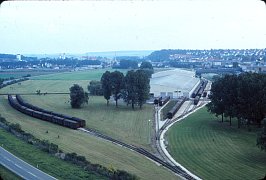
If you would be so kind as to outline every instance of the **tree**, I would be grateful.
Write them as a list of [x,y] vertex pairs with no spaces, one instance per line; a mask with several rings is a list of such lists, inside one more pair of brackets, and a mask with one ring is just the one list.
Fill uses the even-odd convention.
[[131,106],[133,110],[137,99],[137,92],[136,88],[138,87],[136,87],[137,81],[137,77],[134,71],[132,70],[130,71],[128,71],[125,77],[124,83],[125,81],[125,87],[123,91],[123,93],[122,95],[124,100],[127,104],[127,105],[131,103]]
[[140,69],[149,69],[153,70],[152,64],[151,63],[147,61],[143,61],[140,66]]
[[138,67],[138,62],[133,60],[120,60],[120,66],[116,68],[127,69],[137,69]]
[[140,69],[145,71],[147,74],[150,79],[151,77],[151,76],[154,72],[153,68],[151,63],[146,61],[143,61],[140,66]]
[[238,99],[237,108],[238,106],[237,112],[240,118],[247,119],[248,125],[248,127],[251,122],[256,123],[260,126],[263,118],[266,113],[266,95],[265,97],[266,91],[266,75],[264,74],[250,73],[243,73],[238,76],[239,85],[238,88]]
[[225,107],[223,103],[223,99],[224,95],[223,96],[223,91],[221,91],[222,87],[223,89],[222,78],[217,78],[216,81],[213,82],[212,85],[210,97],[211,102],[208,104],[207,105],[208,111],[209,111],[217,116],[221,115],[222,117],[222,121],[223,123],[223,119],[225,108]]
[[[238,83],[237,76],[235,75],[225,75],[222,80],[223,87],[224,88],[220,90],[223,92],[223,104],[225,108],[224,109],[224,113],[225,117],[229,117],[230,119],[230,127],[232,123],[232,117],[237,117],[237,113],[238,95]],[[238,124],[240,128],[240,123],[238,123]]]
[[123,95],[123,99],[129,104],[131,103],[132,109],[134,109],[136,103],[137,104],[138,104],[141,109],[144,103],[145,103],[149,96],[150,88],[149,82],[150,82],[149,78],[147,74],[144,70],[139,70],[135,71],[131,70],[133,71],[128,71],[125,77],[125,87]]
[[76,84],[74,84],[70,89],[70,99],[72,108],[80,108],[82,104],[87,103],[88,103],[88,93],[84,92],[83,88],[80,86]]
[[97,81],[94,80],[90,81],[90,82],[88,86],[88,91],[89,91],[91,95],[95,95],[99,96],[103,95],[103,90],[101,81]]
[[137,98],[137,102],[140,108],[142,108],[142,106],[146,101],[149,97],[150,87],[150,81],[147,73],[143,70],[137,70],[135,73],[137,78],[136,79],[136,84]]
[[261,122],[264,117],[266,113],[266,78],[266,74],[248,73],[243,73],[237,76],[235,75],[225,75],[224,77],[218,78],[212,85],[211,94],[210,98],[212,102],[207,105],[209,111],[217,115],[224,115],[230,118],[230,126],[231,124],[231,118],[234,117],[238,118],[238,127],[240,127],[240,120],[247,120],[248,128],[251,123],[261,125]]
[[107,71],[102,75],[101,80],[103,91],[104,98],[107,100],[107,106],[109,105],[109,101],[112,94],[112,88],[111,73],[108,71]]
[[264,118],[264,122],[263,123],[264,125],[263,130],[262,132],[258,134],[257,141],[257,146],[262,150],[266,151],[266,118]]
[[118,105],[118,100],[120,99],[122,90],[124,87],[124,77],[123,73],[122,73],[118,71],[115,71],[111,73],[111,83],[112,91],[114,99],[116,102],[116,108]]

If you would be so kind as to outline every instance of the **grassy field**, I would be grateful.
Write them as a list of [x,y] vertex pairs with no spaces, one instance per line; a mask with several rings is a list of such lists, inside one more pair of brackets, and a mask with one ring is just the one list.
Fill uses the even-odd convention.
[[[40,139],[46,139],[54,143],[58,144],[60,148],[67,152],[75,152],[86,157],[90,162],[101,164],[107,167],[113,167],[117,169],[125,170],[138,176],[144,179],[177,179],[177,176],[164,168],[157,165],[153,162],[136,153],[120,147],[108,142],[92,137],[82,132],[72,130],[35,119],[22,114],[11,108],[8,104],[7,97],[0,97],[0,109],[2,116],[12,122],[19,122],[24,130],[33,134]],[[142,110],[138,110],[133,111],[130,107],[120,105],[117,109],[112,103],[108,108],[103,97],[90,97],[89,104],[80,109],[71,110],[69,102],[69,95],[64,95],[56,96],[52,95],[38,96],[37,95],[29,96],[24,95],[23,98],[30,102],[46,109],[55,110],[58,112],[82,118],[84,118],[88,127],[91,127],[122,141],[141,146],[150,151],[150,134],[152,124],[148,123],[152,116],[153,111],[151,106],[146,105]],[[97,79],[101,77],[98,71],[92,71],[89,76],[84,72],[76,72],[79,74],[61,73],[53,76],[51,75],[37,77],[32,80],[23,82],[19,85],[17,84],[1,89],[0,92],[24,92],[28,93],[31,92],[35,93],[38,88],[43,92],[69,92],[69,87],[75,83],[82,85],[86,89],[90,79]],[[64,80],[55,79],[59,77]],[[57,138],[59,134],[61,138]],[[50,133],[45,133],[47,131]]]
[[[0,98],[0,105],[1,115],[7,119],[11,122],[21,124],[22,129],[32,134],[40,139],[45,139],[49,141],[59,145],[59,148],[63,149],[66,152],[75,152],[86,157],[90,162],[101,164],[107,167],[113,167],[117,169],[125,170],[131,173],[135,174],[143,179],[162,179],[165,177],[168,179],[176,179],[176,176],[172,173],[165,169],[156,165],[156,164],[140,155],[136,153],[103,140],[98,139],[79,131],[73,130],[52,124],[48,122],[41,121],[34,118],[29,117],[9,107],[8,103],[6,99]],[[57,138],[59,134],[60,138]]]
[[[36,80],[100,80],[101,77],[104,72],[108,70],[109,71],[111,72],[116,70],[117,69],[91,69],[93,70],[79,71],[73,72],[69,72],[54,74],[39,76],[34,77],[31,79]],[[117,71],[119,71],[124,73],[128,71],[126,70],[121,70],[123,69],[119,70]]]
[[29,74],[32,76],[37,76],[41,75],[54,74],[60,72],[59,70],[26,70],[28,71],[24,70],[3,70],[5,71],[0,71],[0,78],[4,78],[3,79],[12,77],[15,78],[20,78]]
[[[2,129],[0,129],[0,136],[1,144],[3,144],[4,148],[25,161],[30,163],[32,165],[36,167],[38,163],[38,168],[45,172],[49,172],[49,174],[59,179],[106,179],[106,178],[96,174],[85,171],[83,169],[52,156],[38,149],[31,145],[26,143],[21,140],[18,139],[14,136]],[[5,174],[6,179],[7,178],[13,178],[12,174]],[[1,168],[0,171],[1,173]]]
[[0,179],[2,178],[4,180],[12,180],[10,179],[15,180],[20,180],[22,179],[7,169],[3,166],[0,165]]
[[168,146],[170,153],[178,162],[203,179],[247,179],[249,180],[254,179],[259,179],[264,177],[266,173],[266,153],[261,151],[256,145],[256,137],[257,133],[254,127],[252,132],[248,132],[246,128],[238,129],[235,121],[231,128],[228,123],[220,123],[215,116],[211,115],[203,108],[180,122],[171,127],[167,134]]
[[[132,110],[131,108],[121,104],[117,109],[112,102],[107,108],[105,98],[98,96],[91,96],[88,105],[84,105],[82,109],[72,109],[69,103],[69,95],[47,95],[43,96],[33,95],[26,95],[22,98],[29,102],[45,109],[55,111],[72,116],[75,116],[86,120],[86,124],[88,127],[96,129],[117,139],[140,146],[149,150],[151,150],[150,146],[151,140],[151,132],[152,124],[147,120],[152,119],[153,110],[153,106],[146,105],[141,109]],[[5,91],[10,93],[14,92],[27,93],[35,93],[38,88],[43,92],[69,92],[69,88],[75,83],[81,84],[85,90],[89,82],[85,80],[67,80],[63,81],[59,80],[28,80],[20,84],[22,85],[15,84],[5,88],[1,92]]]

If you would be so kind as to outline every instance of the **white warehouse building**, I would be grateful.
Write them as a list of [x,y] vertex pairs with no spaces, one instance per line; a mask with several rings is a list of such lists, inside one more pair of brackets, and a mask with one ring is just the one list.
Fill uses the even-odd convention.
[[163,96],[161,97],[170,96],[171,98],[175,98],[183,96],[186,97],[190,97],[194,90],[200,82],[200,78],[195,78],[195,72],[193,71],[184,70],[180,69],[173,69],[171,70],[163,71],[153,74],[151,79],[150,82],[150,88],[151,86],[150,93],[154,95],[154,97],[158,97]]

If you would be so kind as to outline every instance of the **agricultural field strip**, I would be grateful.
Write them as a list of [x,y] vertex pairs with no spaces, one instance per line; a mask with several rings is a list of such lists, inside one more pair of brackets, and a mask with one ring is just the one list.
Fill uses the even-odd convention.
[[163,165],[163,166],[171,171],[173,171],[178,177],[182,178],[187,177],[187,179],[193,179],[183,172],[178,169],[180,168],[176,168],[172,166],[172,165],[167,162],[165,162],[154,155],[143,149],[132,145],[129,145],[120,141],[116,140],[102,134],[92,130],[81,128],[78,129],[81,130],[81,131],[89,133],[89,134],[102,139],[113,143],[121,147],[123,147],[135,152],[136,152],[144,156],[148,159],[156,163]]
[[[174,160],[174,159],[166,149],[166,147],[164,143],[165,139],[164,138],[165,134],[169,128],[177,122],[182,120],[191,114],[202,108],[207,104],[205,102],[203,105],[195,109],[190,112],[183,115],[182,116],[180,119],[176,119],[170,123],[160,132],[159,133],[159,142],[160,140],[159,146],[162,150],[162,151],[165,155],[171,162],[177,166],[181,167],[185,172],[194,178],[198,180],[200,180],[202,179],[192,173],[179,163]],[[187,110],[187,109],[188,108],[184,109]]]

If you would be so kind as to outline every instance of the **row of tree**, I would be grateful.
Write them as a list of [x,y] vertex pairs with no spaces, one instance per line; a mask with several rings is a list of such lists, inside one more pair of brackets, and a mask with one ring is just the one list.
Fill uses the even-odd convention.
[[231,124],[231,118],[238,118],[238,126],[240,129],[241,122],[244,121],[246,122],[248,126],[252,123],[261,126],[261,123],[266,114],[266,74],[248,73],[243,73],[239,75],[226,75],[222,77],[217,78],[212,84],[211,93],[210,97],[211,101],[207,106],[209,111],[217,115],[222,115],[222,122],[224,116],[230,118],[230,126]]
[[[103,74],[100,81],[91,80],[88,86],[88,90],[91,95],[98,95],[103,96],[107,101],[107,105],[109,105],[109,101],[112,95],[116,102],[116,106],[118,106],[118,99],[122,99],[128,104],[126,105],[132,104],[131,105],[134,110],[135,105],[139,105],[140,109],[146,101],[149,97],[150,85],[150,78],[154,71],[151,62],[142,62],[139,69],[135,71],[133,70],[127,72],[126,77],[122,72],[118,71],[111,72],[107,71]],[[71,104],[72,108],[80,108],[82,104],[87,103],[89,98],[88,93],[84,91],[82,87],[76,84],[74,84],[70,89],[70,96]]]
[[[109,101],[112,95],[116,102],[116,106],[118,106],[118,100],[123,99],[127,104],[127,105],[131,104],[133,110],[136,104],[141,108],[148,98],[150,89],[149,82],[150,82],[149,77],[149,72],[144,70],[138,70],[136,71],[132,70],[127,72],[126,77],[122,72],[118,71],[111,72],[107,71],[103,74],[100,81],[91,81],[89,85],[88,84],[88,89],[92,95],[103,95],[107,101],[107,105],[109,105]],[[72,108],[80,108],[82,104],[87,103],[89,98],[87,92],[85,92],[83,88],[77,84],[74,84],[70,89],[70,103]]]
[[121,97],[127,104],[127,105],[131,104],[131,106],[134,110],[135,105],[137,105],[141,108],[146,101],[149,97],[150,86],[149,84],[150,80],[149,77],[149,73],[144,70],[140,69],[135,71],[133,70],[127,72],[126,76],[122,73],[118,71],[111,72],[107,71],[102,75],[101,80],[103,91],[104,98],[107,100],[107,106],[109,103],[110,98],[113,94],[113,97],[116,102],[116,106],[118,106],[118,101]]

